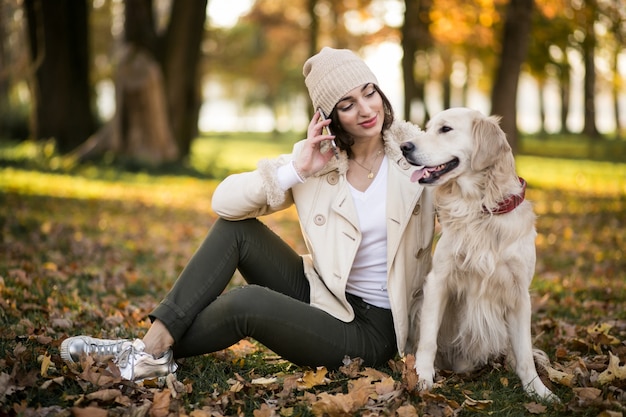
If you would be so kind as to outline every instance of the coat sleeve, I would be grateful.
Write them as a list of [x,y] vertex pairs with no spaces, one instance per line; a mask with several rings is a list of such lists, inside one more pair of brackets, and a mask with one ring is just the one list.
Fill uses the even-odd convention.
[[277,174],[278,167],[287,164],[294,157],[291,155],[283,155],[274,159],[264,159],[259,162],[255,171],[247,172],[230,175],[219,184],[212,197],[212,210],[221,217],[228,220],[240,220],[262,216],[284,209],[293,204],[292,190],[282,190],[278,183]]

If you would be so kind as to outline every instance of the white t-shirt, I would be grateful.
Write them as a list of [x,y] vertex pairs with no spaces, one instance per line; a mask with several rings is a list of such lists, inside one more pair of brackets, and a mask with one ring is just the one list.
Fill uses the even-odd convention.
[[368,188],[363,193],[350,185],[350,189],[358,215],[362,239],[359,247],[348,279],[346,291],[361,298],[366,302],[375,306],[390,309],[390,304],[387,289],[387,241],[386,218],[386,199],[388,168],[388,161],[386,155],[382,162],[378,173]]
[[[362,192],[349,185],[358,216],[362,239],[355,258],[347,283],[346,291],[351,294],[360,297],[366,302],[375,306],[390,309],[390,304],[387,289],[387,241],[386,218],[386,198],[388,170],[388,159],[384,156],[378,173],[368,188]],[[286,190],[302,181],[295,170],[293,164],[289,163],[278,168],[278,181],[281,187]]]

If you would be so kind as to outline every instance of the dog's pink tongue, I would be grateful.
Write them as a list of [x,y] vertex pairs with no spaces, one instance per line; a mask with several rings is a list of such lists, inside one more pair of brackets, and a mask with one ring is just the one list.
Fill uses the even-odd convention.
[[426,172],[426,170],[423,166],[423,168],[417,170],[412,173],[410,180],[413,182],[417,182],[422,178],[423,178]]

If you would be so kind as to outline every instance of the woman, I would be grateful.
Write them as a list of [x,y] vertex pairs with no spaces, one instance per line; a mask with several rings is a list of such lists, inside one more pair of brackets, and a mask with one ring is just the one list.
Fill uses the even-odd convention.
[[[217,188],[212,199],[214,211],[220,216],[164,300],[150,315],[153,323],[142,340],[110,340],[79,336],[64,340],[60,354],[69,364],[77,363],[81,354],[113,355],[125,379],[138,380],[165,375],[176,370],[175,359],[221,350],[246,337],[254,338],[282,357],[299,365],[339,367],[346,356],[363,359],[366,366],[376,366],[415,347],[410,330],[419,306],[423,281],[430,267],[435,215],[430,195],[410,180],[410,168],[398,146],[420,130],[407,122],[393,122],[393,111],[369,67],[351,51],[326,48],[306,61],[303,72],[313,106],[329,115],[329,120],[321,120],[317,111],[308,127],[307,138],[295,144],[292,154],[260,161],[255,171],[228,176]],[[309,254],[300,256],[256,218],[295,205],[297,209],[302,231]],[[237,268],[249,284],[221,294]],[[339,152],[335,156],[330,141],[334,139]],[[323,133],[327,127],[337,136]]]

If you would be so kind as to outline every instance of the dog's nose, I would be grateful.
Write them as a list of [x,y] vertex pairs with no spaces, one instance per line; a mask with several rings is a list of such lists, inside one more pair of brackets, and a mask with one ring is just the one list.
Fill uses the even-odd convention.
[[415,146],[412,142],[408,141],[407,142],[403,142],[400,146],[400,147],[402,151],[405,156],[408,154],[409,154],[415,150]]

